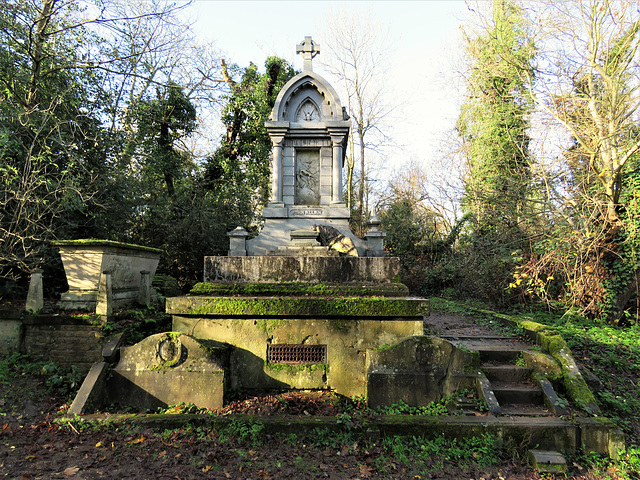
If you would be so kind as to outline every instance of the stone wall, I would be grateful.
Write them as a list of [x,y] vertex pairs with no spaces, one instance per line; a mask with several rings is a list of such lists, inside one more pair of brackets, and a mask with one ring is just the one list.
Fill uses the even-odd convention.
[[[102,360],[101,352],[105,341],[101,334],[101,327],[97,325],[92,325],[89,320],[57,315],[47,316],[39,316],[25,315],[20,322],[13,320],[12,328],[2,328],[10,326],[8,320],[0,321],[0,341],[3,347],[0,353],[7,354],[19,351],[47,361],[51,361],[63,366],[69,367],[74,364],[82,371],[88,371],[93,363]],[[21,332],[18,341],[12,332]],[[4,330],[13,334],[4,336]]]
[[22,312],[19,310],[0,309],[0,355],[6,355],[14,352],[19,351],[22,338]]

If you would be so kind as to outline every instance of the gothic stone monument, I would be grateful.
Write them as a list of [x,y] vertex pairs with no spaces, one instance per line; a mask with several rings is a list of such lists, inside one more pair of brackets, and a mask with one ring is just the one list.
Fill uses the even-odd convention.
[[327,248],[312,248],[319,246],[315,225],[325,225],[335,228],[355,245],[359,256],[383,256],[381,233],[375,224],[364,241],[356,237],[349,229],[350,212],[343,200],[342,187],[342,171],[344,166],[346,145],[350,127],[349,119],[334,88],[312,69],[312,59],[320,52],[319,47],[310,37],[305,37],[303,43],[297,46],[297,52],[304,57],[304,71],[290,80],[279,93],[266,127],[273,144],[271,171],[271,200],[263,212],[265,223],[264,229],[256,238],[246,241],[246,233],[243,228],[231,233],[230,256],[287,255],[327,255]]

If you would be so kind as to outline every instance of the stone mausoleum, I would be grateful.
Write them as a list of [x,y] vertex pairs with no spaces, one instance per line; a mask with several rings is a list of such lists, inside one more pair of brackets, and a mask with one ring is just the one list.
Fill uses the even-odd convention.
[[266,126],[273,145],[271,169],[271,199],[263,214],[265,222],[264,228],[256,238],[246,240],[247,233],[241,228],[231,233],[230,256],[285,255],[327,255],[327,248],[316,249],[318,232],[314,230],[314,225],[325,225],[335,228],[354,243],[359,256],[383,256],[382,237],[375,225],[364,241],[356,237],[349,229],[350,212],[343,199],[343,183],[342,174],[350,125],[349,118],[334,88],[324,79],[312,70],[312,60],[319,52],[319,46],[309,37],[305,37],[304,42],[296,47],[304,59],[303,71],[288,82],[279,93]]

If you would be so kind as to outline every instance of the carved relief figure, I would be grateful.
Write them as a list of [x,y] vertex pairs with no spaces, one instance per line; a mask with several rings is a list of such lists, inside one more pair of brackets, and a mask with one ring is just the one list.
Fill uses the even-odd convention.
[[296,118],[296,122],[316,122],[320,121],[319,114],[317,107],[310,100],[306,100],[301,106],[298,111]]
[[320,194],[319,181],[320,177],[319,166],[319,150],[296,150],[296,204],[301,205],[318,205],[320,201]]

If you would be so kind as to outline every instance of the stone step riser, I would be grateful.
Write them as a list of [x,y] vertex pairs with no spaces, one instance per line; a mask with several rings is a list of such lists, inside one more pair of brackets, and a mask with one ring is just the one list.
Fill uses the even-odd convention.
[[520,350],[492,350],[478,350],[480,357],[481,362],[495,362],[504,363],[515,362],[517,358],[522,354]]
[[481,369],[485,374],[489,381],[494,382],[517,383],[529,380],[533,369],[526,367],[522,367],[510,365],[506,365],[504,366],[481,366]]
[[543,405],[543,396],[542,391],[528,388],[519,388],[516,386],[512,387],[492,388],[497,399],[500,404],[512,404]]

